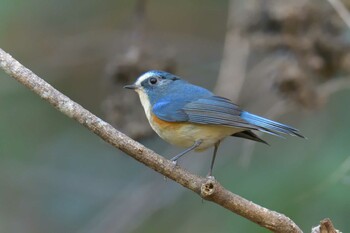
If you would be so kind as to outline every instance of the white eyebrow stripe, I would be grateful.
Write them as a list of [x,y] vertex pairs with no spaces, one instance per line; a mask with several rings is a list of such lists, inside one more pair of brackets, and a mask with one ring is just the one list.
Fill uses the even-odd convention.
[[155,75],[155,73],[153,72],[147,72],[145,73],[139,77],[135,83],[135,85],[140,86],[143,81]]

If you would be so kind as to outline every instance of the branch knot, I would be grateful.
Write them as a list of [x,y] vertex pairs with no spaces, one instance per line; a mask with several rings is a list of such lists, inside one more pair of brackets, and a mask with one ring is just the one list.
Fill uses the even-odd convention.
[[201,191],[200,195],[205,199],[214,194],[216,187],[216,183],[217,183],[214,177],[208,177],[206,181],[201,185]]

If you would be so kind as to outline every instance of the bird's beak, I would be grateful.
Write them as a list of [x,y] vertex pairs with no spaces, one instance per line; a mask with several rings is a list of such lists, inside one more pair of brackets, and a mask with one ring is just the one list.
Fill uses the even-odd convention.
[[130,89],[134,90],[138,88],[138,86],[134,84],[130,85],[127,85],[122,88]]

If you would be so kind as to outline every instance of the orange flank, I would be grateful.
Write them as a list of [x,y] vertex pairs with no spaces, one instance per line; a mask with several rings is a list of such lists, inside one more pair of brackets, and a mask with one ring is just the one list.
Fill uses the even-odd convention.
[[150,122],[151,126],[160,137],[166,141],[172,144],[182,147],[191,147],[194,143],[200,139],[203,142],[194,150],[199,151],[207,148],[226,137],[242,130],[236,128],[218,125],[214,125],[198,124],[187,122],[168,122],[158,118],[158,117],[153,114],[150,114]]
[[158,128],[163,129],[167,129],[174,130],[178,129],[184,125],[184,124],[188,124],[185,122],[171,122],[165,121],[159,118],[154,114],[151,114],[151,123],[157,126]]

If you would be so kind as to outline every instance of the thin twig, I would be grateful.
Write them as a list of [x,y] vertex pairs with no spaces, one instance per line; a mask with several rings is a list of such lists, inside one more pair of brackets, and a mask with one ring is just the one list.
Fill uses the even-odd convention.
[[319,86],[318,86],[316,90],[319,95],[320,96],[325,99],[329,98],[331,95],[342,90],[350,89],[350,78],[348,77],[342,77],[340,78],[335,78],[328,81]]
[[287,233],[302,232],[298,226],[290,219],[284,215],[267,209],[243,198],[227,190],[214,179],[199,177],[173,164],[172,162],[159,155],[115,129],[110,125],[91,113],[80,105],[74,102],[54,88],[31,71],[22,65],[1,49],[0,50],[0,68],[20,83],[37,94],[43,99],[47,101],[61,112],[69,117],[74,119],[94,133],[110,144],[126,153],[136,160],[142,163],[172,180],[193,191],[200,195],[204,199],[213,202],[262,226],[274,232],[283,232]]
[[328,0],[328,1],[333,7],[339,15],[349,28],[350,28],[350,14],[346,7],[345,6],[341,1],[342,0]]

